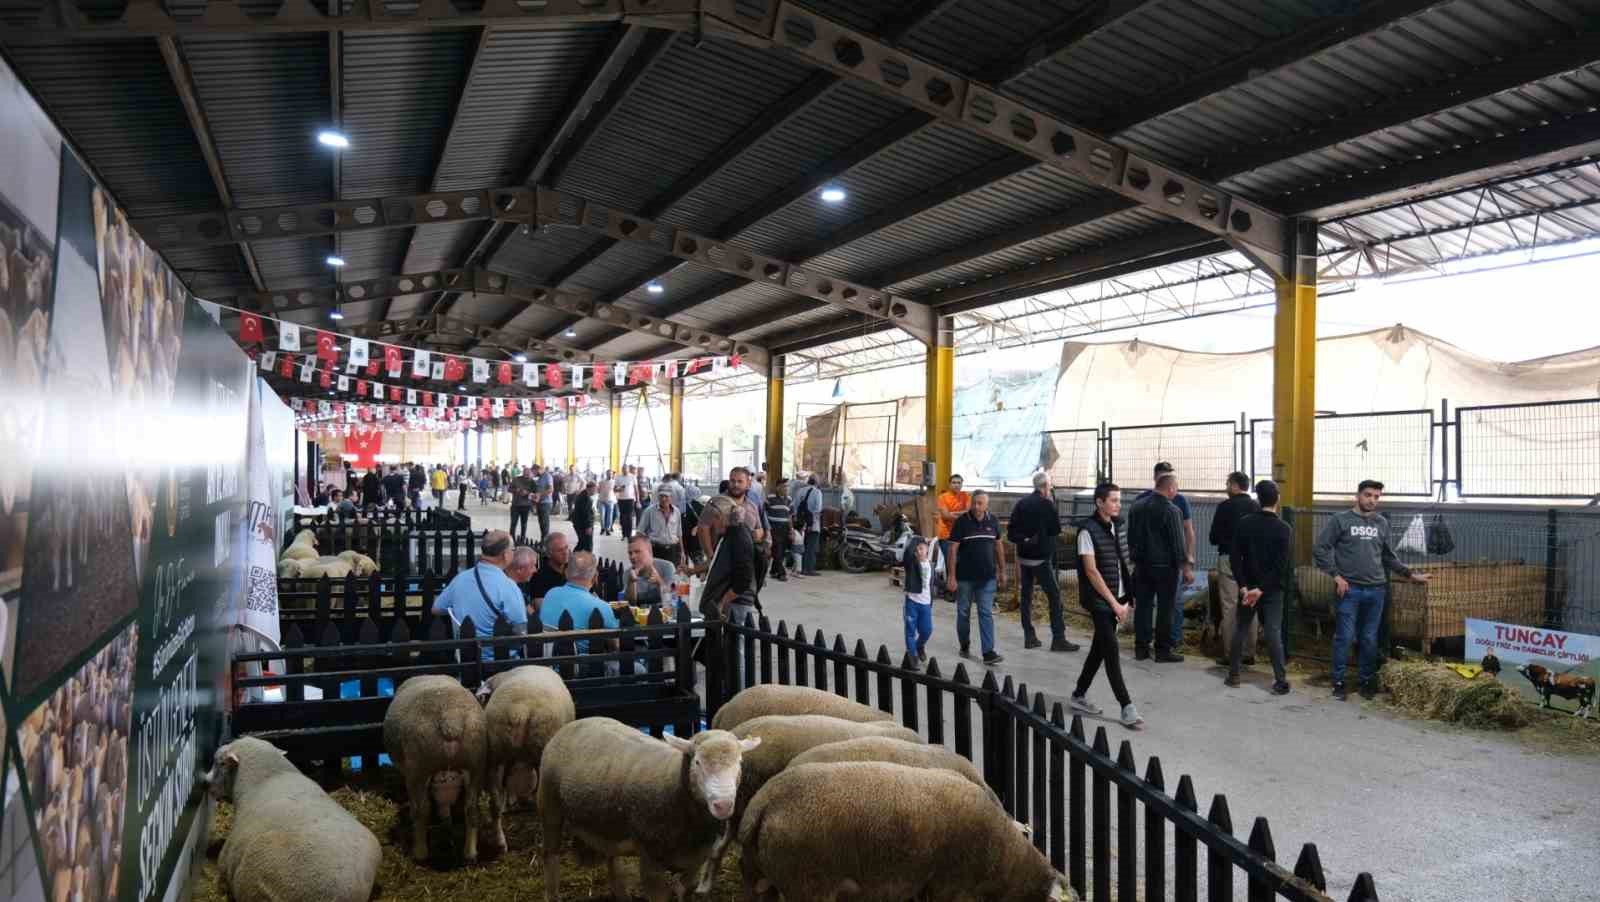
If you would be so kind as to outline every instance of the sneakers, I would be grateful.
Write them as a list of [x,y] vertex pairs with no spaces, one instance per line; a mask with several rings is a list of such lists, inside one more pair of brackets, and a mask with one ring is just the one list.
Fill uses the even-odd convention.
[[917,656],[920,663],[924,665],[928,664],[929,658],[928,654],[924,651],[920,651]]
[[997,652],[993,651],[983,652],[982,660],[987,665],[992,665],[1000,663],[1004,660],[1003,656]]
[[921,668],[920,659],[914,656],[908,656],[904,664],[904,669],[911,672],[920,672]]
[[1289,694],[1291,690],[1290,685],[1286,682],[1275,682],[1271,689],[1272,694],[1280,696]]
[[959,649],[959,656],[966,659],[972,659],[973,657],[968,646],[962,645]]
[[1230,673],[1228,677],[1225,678],[1224,683],[1225,686],[1231,688],[1237,688],[1241,685],[1239,675]]
[[1153,660],[1158,663],[1182,663],[1185,659],[1183,655],[1174,653],[1169,651],[1164,652],[1157,652]]
[[1049,651],[1056,652],[1075,652],[1080,650],[1080,646],[1064,638],[1053,640]]
[[1378,692],[1375,681],[1365,681],[1360,688],[1360,693],[1363,698],[1367,700],[1372,700],[1377,696]]
[[1335,683],[1333,686],[1332,698],[1337,701],[1345,701],[1347,698],[1346,686],[1342,683]]
[[1070,697],[1069,706],[1074,711],[1094,716],[1102,715],[1104,710],[1088,701],[1087,698],[1074,694]]
[[1136,648],[1134,655],[1135,660],[1143,661],[1144,660],[1148,660],[1151,656],[1151,651],[1147,648]]
[[1139,714],[1135,706],[1130,703],[1122,707],[1121,711],[1120,722],[1126,727],[1131,730],[1141,730],[1145,721]]
[[1032,649],[1042,647],[1042,642],[1035,636],[1029,636],[1025,638],[1024,645],[1025,649]]

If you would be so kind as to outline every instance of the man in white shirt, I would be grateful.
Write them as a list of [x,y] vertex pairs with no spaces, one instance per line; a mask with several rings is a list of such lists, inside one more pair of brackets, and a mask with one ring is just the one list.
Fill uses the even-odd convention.
[[613,484],[621,527],[621,538],[627,540],[633,535],[636,507],[636,479],[633,465],[627,465],[621,474],[616,477]]

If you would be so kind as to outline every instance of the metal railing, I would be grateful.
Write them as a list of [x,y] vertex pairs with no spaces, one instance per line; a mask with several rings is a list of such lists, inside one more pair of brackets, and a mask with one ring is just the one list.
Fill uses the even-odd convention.
[[[1350,495],[1362,479],[1377,478],[1385,483],[1385,495],[1427,498],[1437,493],[1435,442],[1437,421],[1432,410],[1423,409],[1351,414],[1319,414],[1315,421],[1314,495]],[[1272,477],[1273,434],[1271,418],[1256,418],[1249,420],[1249,466],[1241,469],[1257,480]]]
[[[1454,423],[1456,485],[1461,497],[1582,499],[1600,496],[1600,398],[1551,402],[1457,407]],[[1505,447],[1514,436],[1518,448]]]
[[[1047,707],[1043,696],[987,671],[981,684],[974,684],[961,664],[947,680],[934,659],[921,674],[895,662],[884,645],[872,657],[859,639],[850,648],[840,634],[829,644],[820,630],[809,640],[803,626],[772,625],[765,616],[741,625],[723,622],[709,629],[705,687],[708,719],[743,687],[771,683],[815,687],[897,715],[899,722],[975,763],[1010,815],[1030,828],[1033,843],[1069,881],[1080,898],[1095,900],[1198,899],[1203,885],[1208,899],[1233,899],[1236,875],[1243,878],[1247,899],[1332,902],[1316,844],[1303,844],[1292,869],[1277,863],[1275,842],[1266,817],[1256,817],[1246,840],[1235,836],[1227,797],[1218,793],[1202,816],[1192,778],[1182,775],[1169,796],[1161,760],[1151,756],[1141,777],[1131,744],[1124,740],[1113,756],[1104,726],[1089,739],[1079,715],[1068,720],[1059,701]],[[1359,874],[1347,898],[1352,902],[1376,902],[1378,897],[1370,873]],[[1171,874],[1167,873],[1169,838],[1173,849]]]

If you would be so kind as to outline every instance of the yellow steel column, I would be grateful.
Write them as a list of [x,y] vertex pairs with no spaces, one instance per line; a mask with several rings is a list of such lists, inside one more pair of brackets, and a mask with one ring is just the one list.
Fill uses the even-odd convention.
[[521,463],[518,459],[519,451],[519,418],[514,417],[511,421],[511,458],[514,463]]
[[784,474],[784,385],[786,362],[782,355],[775,355],[771,358],[766,397],[765,473],[768,486],[775,486]]
[[[1299,512],[1309,512],[1313,499],[1316,349],[1317,266],[1315,222],[1300,221],[1295,224],[1292,275],[1275,279],[1276,303],[1274,353],[1273,479],[1279,484],[1282,504]],[[1308,515],[1297,517],[1297,558],[1309,560],[1311,519]]]
[[620,472],[622,468],[622,399],[615,391],[610,394],[610,469]]
[[682,377],[671,379],[669,389],[669,471],[681,474],[684,468],[683,409],[685,383]]
[[952,317],[938,317],[936,325],[936,342],[926,351],[925,427],[926,459],[934,462],[936,474],[936,490],[942,490],[950,479],[953,463],[953,443],[952,438],[954,375],[954,321]]
[[542,467],[544,463],[543,450],[543,431],[544,413],[536,413],[533,424],[534,434],[534,462]]
[[577,460],[576,449],[576,410],[569,408],[566,415],[566,431],[567,435],[566,464],[568,470],[575,469]]

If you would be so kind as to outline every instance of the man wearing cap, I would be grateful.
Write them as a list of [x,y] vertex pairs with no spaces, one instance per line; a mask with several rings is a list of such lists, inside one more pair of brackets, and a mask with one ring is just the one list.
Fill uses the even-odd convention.
[[[496,620],[503,617],[510,625],[514,633],[526,633],[527,614],[521,590],[505,572],[513,563],[513,543],[509,532],[491,529],[483,537],[479,558],[472,567],[456,575],[440,594],[432,607],[435,614],[448,615],[458,629],[465,620],[471,619],[475,636],[461,636],[462,639],[492,636]],[[484,646],[481,651],[481,660],[493,660],[493,647]]]
[[674,492],[664,481],[656,490],[656,503],[645,510],[638,523],[638,532],[650,540],[654,557],[668,561],[679,567],[683,561],[683,536],[681,515],[675,505]]

